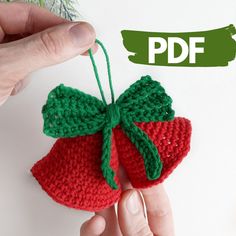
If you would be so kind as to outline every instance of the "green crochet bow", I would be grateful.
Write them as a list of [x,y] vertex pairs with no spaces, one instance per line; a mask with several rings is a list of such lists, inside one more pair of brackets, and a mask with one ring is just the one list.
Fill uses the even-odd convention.
[[67,87],[62,84],[53,89],[48,95],[48,99],[42,110],[44,121],[44,133],[55,138],[67,138],[94,134],[101,131],[103,135],[102,155],[101,160],[102,161],[101,168],[104,177],[109,185],[114,189],[118,188],[114,178],[114,172],[110,166],[111,151],[112,129],[119,125],[135,146],[143,157],[147,177],[150,181],[156,179],[161,175],[162,163],[157,148],[145,132],[135,125],[135,122],[168,121],[174,119],[174,111],[171,107],[172,99],[166,94],[164,89],[159,82],[152,80],[150,76],[144,76],[132,85],[115,101],[111,78],[109,59],[106,50],[100,41],[96,40],[103,50],[106,57],[107,67],[112,100],[111,104],[107,105],[100,82],[96,66],[91,50],[88,51],[91,59],[99,89],[102,97],[102,101],[93,96],[84,93],[71,87]]

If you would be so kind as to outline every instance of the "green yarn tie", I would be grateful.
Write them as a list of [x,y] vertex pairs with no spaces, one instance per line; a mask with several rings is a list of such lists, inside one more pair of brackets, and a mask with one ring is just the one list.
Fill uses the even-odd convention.
[[96,43],[101,46],[102,49],[106,59],[107,67],[108,74],[109,84],[111,95],[112,103],[108,105],[107,104],[101,84],[99,77],[98,72],[93,55],[91,49],[88,50],[89,54],[93,67],[95,76],[100,92],[103,102],[106,107],[107,112],[106,110],[105,126],[103,130],[103,138],[102,155],[101,159],[102,159],[101,169],[104,177],[109,185],[114,189],[118,189],[118,187],[114,180],[115,173],[114,172],[110,166],[111,152],[112,132],[112,128],[114,128],[118,123],[119,125],[120,117],[119,109],[118,106],[113,102],[115,101],[113,88],[112,83],[110,67],[110,63],[108,54],[103,44],[97,39],[96,38]]
[[[101,168],[104,176],[110,186],[116,190],[117,186],[114,180],[114,172],[110,166],[111,150],[111,146],[112,128],[116,127],[122,120],[121,125],[122,128],[130,139],[135,145],[138,149],[144,158],[144,162],[148,178],[153,180],[159,177],[161,172],[162,166],[158,152],[157,148],[149,138],[143,131],[133,124],[133,122],[125,118],[125,114],[123,112],[123,119],[121,119],[118,105],[113,101],[115,100],[114,95],[112,84],[110,65],[108,54],[103,44],[96,38],[96,43],[100,45],[102,49],[106,59],[108,75],[110,90],[111,91],[112,103],[107,105],[102,87],[100,81],[97,68],[95,62],[91,49],[89,49],[89,55],[91,59],[96,79],[100,92],[103,102],[107,106],[106,119],[105,126],[103,130],[103,137],[102,159],[102,163]],[[150,151],[148,154],[146,150]]]
[[151,181],[160,177],[162,168],[162,163],[157,148],[145,132],[135,125],[135,122],[147,122],[166,121],[173,120],[175,111],[171,109],[172,99],[166,94],[164,89],[159,82],[152,80],[150,76],[144,76],[132,85],[115,101],[114,93],[112,83],[109,58],[106,50],[102,43],[96,39],[96,43],[101,46],[106,59],[110,91],[111,93],[111,103],[107,104],[101,84],[93,55],[91,49],[88,50],[91,60],[96,80],[102,97],[102,101],[90,95],[84,93],[76,89],[60,85],[55,88],[49,93],[47,102],[43,107],[42,111],[44,120],[44,133],[55,138],[62,137],[74,137],[93,134],[102,131],[103,139],[101,162],[101,167],[102,173],[107,182],[113,189],[119,188],[114,180],[115,174],[110,165],[112,141],[112,129],[119,125],[130,140],[136,147],[143,158],[147,178]]

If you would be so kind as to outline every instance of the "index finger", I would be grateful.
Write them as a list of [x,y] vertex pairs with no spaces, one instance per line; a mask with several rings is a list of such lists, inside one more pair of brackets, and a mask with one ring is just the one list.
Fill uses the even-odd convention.
[[146,207],[147,215],[149,226],[154,235],[174,236],[174,225],[173,221],[172,212],[169,200],[167,195],[162,184],[160,184],[149,188],[140,190],[143,196]]
[[67,22],[67,20],[63,18],[57,16],[53,14],[49,11],[43,8],[37,6],[33,4],[19,3],[0,3],[0,40],[3,33],[6,34],[21,34],[28,33],[32,34],[46,29],[55,25]]

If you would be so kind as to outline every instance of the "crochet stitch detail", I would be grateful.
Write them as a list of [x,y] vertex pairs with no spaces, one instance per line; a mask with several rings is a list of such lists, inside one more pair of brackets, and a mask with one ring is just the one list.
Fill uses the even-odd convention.
[[[120,199],[121,190],[119,189],[115,191],[109,186],[103,176],[100,168],[101,164],[101,160],[102,132],[95,133],[96,134],[71,138],[61,138],[56,141],[53,147],[47,155],[36,163],[31,170],[33,175],[38,181],[44,190],[57,202],[66,206],[78,209],[92,211],[92,212],[101,210],[112,205]],[[117,150],[115,140],[113,134],[112,141],[110,165],[113,170],[117,172],[119,164]],[[120,187],[119,179],[115,175],[115,183]]]
[[100,100],[93,96],[84,93],[76,89],[69,87],[67,87],[62,84],[55,88],[49,93],[47,101],[45,105],[43,106],[42,111],[44,122],[44,128],[43,130],[46,135],[56,138],[61,137],[73,137],[86,135],[93,134],[101,130],[104,124],[105,114],[106,109],[104,105]]
[[134,188],[146,188],[160,183],[164,181],[172,172],[188,153],[190,149],[190,142],[191,134],[192,130],[190,121],[188,119],[180,117],[176,117],[173,121],[165,122],[147,122],[136,123],[136,126],[143,130],[153,142],[158,149],[163,167],[160,177],[154,180],[148,179],[145,173],[144,161],[141,154],[137,150],[136,146],[132,143],[130,141],[123,131],[121,127],[117,127],[114,131],[119,160],[121,164],[124,168],[127,175],[131,183]]
[[[73,138],[61,138],[57,140],[48,154],[34,165],[31,171],[42,187],[55,201],[69,207],[95,212],[100,211],[114,204],[120,199],[121,189],[114,191],[106,182],[100,169],[103,137],[101,132],[92,135],[80,136]],[[157,147],[160,155],[163,167],[160,177],[155,180],[149,180],[146,175],[144,164],[144,160],[134,144],[130,140],[119,125],[113,129],[111,145],[110,165],[113,170],[117,172],[119,164],[123,166],[130,182],[134,188],[146,188],[163,182],[183,159],[187,154],[190,148],[191,125],[189,120],[177,116],[173,121],[161,122],[148,122],[135,123],[136,126],[146,133]],[[114,178],[118,187],[121,187],[117,175]]]
[[174,119],[174,110],[171,109],[172,100],[165,92],[164,88],[157,81],[153,81],[150,76],[144,76],[132,85],[118,98],[116,102],[105,106],[103,102],[92,96],[75,89],[61,85],[57,87],[49,93],[47,103],[43,106],[44,130],[45,134],[56,138],[61,137],[74,137],[94,134],[101,130],[103,135],[102,156],[102,160],[101,169],[104,177],[113,189],[117,189],[117,185],[114,181],[114,172],[110,166],[110,153],[112,129],[114,129],[119,123],[126,134],[135,145],[138,150],[143,156],[147,177],[152,180],[160,176],[162,166],[157,148],[145,133],[135,126],[133,122],[169,121]]

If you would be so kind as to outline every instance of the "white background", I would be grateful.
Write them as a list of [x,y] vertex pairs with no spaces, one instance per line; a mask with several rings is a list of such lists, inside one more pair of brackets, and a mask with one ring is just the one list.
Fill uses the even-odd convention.
[[[177,236],[236,236],[236,104],[236,60],[230,63],[229,67],[209,68],[178,68],[136,65],[128,61],[127,57],[128,53],[123,46],[120,31],[124,29],[133,29],[137,30],[173,32],[207,30],[226,26],[232,23],[236,25],[236,0],[160,1],[155,0],[143,1],[132,0],[126,1],[117,1],[103,0],[97,1],[79,0],[79,10],[84,19],[92,23],[96,29],[98,38],[103,41],[107,48],[111,59],[114,88],[117,96],[142,75],[150,74],[153,78],[160,81],[174,101],[173,107],[176,111],[176,115],[187,117],[192,120],[193,129],[192,148],[187,158],[165,182],[166,187],[173,207]],[[0,236],[78,236],[80,226],[84,220],[90,217],[90,213],[70,209],[53,202],[42,190],[29,171],[33,164],[49,151],[55,140],[45,136],[42,131],[42,123],[41,108],[50,90],[60,83],[78,88],[99,97],[98,89],[95,80],[89,58],[83,57],[78,57],[65,63],[42,70],[33,74],[31,83],[19,96],[10,98],[0,109]],[[99,52],[95,57],[98,62],[106,97],[109,96],[108,86],[103,55]]]

